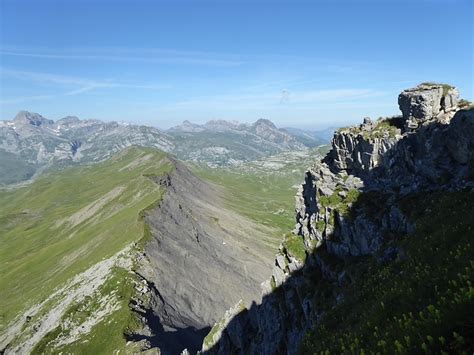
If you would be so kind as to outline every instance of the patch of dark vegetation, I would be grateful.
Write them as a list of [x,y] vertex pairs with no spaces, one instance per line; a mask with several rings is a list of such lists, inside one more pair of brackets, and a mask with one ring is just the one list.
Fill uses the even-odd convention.
[[[468,190],[457,192],[420,193],[405,197],[400,201],[399,206],[417,226],[416,233],[390,241],[390,251],[395,251],[391,262],[380,263],[381,255],[352,260],[350,267],[346,265],[344,269],[351,270],[350,283],[341,287],[340,291],[344,296],[342,301],[334,307],[331,299],[336,291],[331,285],[326,285],[327,293],[321,291],[318,303],[319,311],[324,314],[323,321],[308,333],[301,346],[300,352],[317,354],[340,353],[472,353],[474,349],[474,291],[472,283],[474,276],[474,245],[472,241],[474,221],[465,217],[474,214],[473,193]],[[317,287],[325,290],[324,279]]]
[[353,221],[361,211],[362,211],[370,220],[374,222],[378,222],[382,216],[386,213],[388,207],[386,203],[389,197],[389,194],[378,192],[380,191],[369,191],[362,193],[358,194],[347,214]]

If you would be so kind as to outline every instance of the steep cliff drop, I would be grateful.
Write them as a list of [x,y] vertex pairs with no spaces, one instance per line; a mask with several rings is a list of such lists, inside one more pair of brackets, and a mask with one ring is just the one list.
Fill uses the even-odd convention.
[[128,335],[129,340],[143,343],[143,348],[159,348],[162,354],[179,354],[185,347],[190,351],[197,351],[210,328],[228,308],[240,300],[248,304],[259,297],[260,283],[270,275],[273,252],[263,243],[270,230],[256,224],[247,218],[239,215],[227,208],[220,187],[205,182],[195,176],[180,162],[173,160],[174,170],[165,177],[159,177],[156,182],[163,186],[166,191],[161,203],[146,213],[145,221],[148,226],[148,240],[138,261],[137,273],[142,279],[144,287],[142,296],[133,300],[131,306],[144,322],[144,327]]
[[[215,354],[289,354],[325,351],[340,353],[363,348],[384,353],[390,349],[415,353],[421,351],[458,351],[472,348],[472,327],[467,310],[473,308],[472,288],[468,282],[473,277],[471,260],[474,252],[470,240],[474,226],[471,217],[474,210],[473,198],[474,178],[474,110],[472,104],[459,99],[456,88],[443,84],[425,83],[399,94],[399,106],[404,115],[372,121],[367,118],[358,126],[341,129],[334,134],[330,153],[306,173],[305,180],[296,197],[296,229],[283,243],[275,259],[272,278],[264,284],[262,301],[243,311],[236,307],[228,311],[204,340],[203,352]],[[303,263],[295,259],[297,242],[303,249]]]

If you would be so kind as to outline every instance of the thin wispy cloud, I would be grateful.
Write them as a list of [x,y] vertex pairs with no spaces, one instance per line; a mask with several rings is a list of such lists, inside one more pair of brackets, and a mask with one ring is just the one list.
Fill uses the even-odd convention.
[[246,63],[244,61],[227,57],[217,53],[210,53],[194,51],[183,51],[159,49],[126,49],[122,48],[90,49],[80,49],[37,49],[33,48],[25,49],[18,49],[0,48],[0,55],[4,56],[25,57],[43,59],[64,60],[85,60],[89,61],[93,60],[106,61],[124,61],[154,63],[220,66],[239,66]]
[[[18,103],[30,100],[34,100],[49,99],[55,96],[69,96],[78,95],[98,89],[115,88],[142,89],[151,90],[159,90],[169,88],[171,87],[168,85],[145,84],[125,83],[115,82],[111,80],[94,80],[85,78],[48,73],[25,71],[1,68],[0,73],[1,76],[9,76],[24,81],[36,83],[43,85],[47,84],[59,86],[62,90],[62,91],[55,95],[46,95],[26,96],[14,98],[2,99],[2,104]],[[64,87],[71,87],[71,86],[75,88],[65,91]]]

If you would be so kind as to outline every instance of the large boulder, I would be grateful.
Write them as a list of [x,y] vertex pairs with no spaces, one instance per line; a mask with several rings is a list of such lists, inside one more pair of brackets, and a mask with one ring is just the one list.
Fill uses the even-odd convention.
[[364,123],[358,126],[339,129],[334,134],[331,151],[325,159],[326,164],[331,167],[333,171],[345,171],[351,174],[366,174],[381,165],[383,157],[387,151],[391,149],[401,137],[401,131],[399,127],[401,117],[392,117],[390,118],[380,119],[374,122],[367,118],[364,118]]
[[423,83],[414,88],[405,90],[399,95],[398,100],[399,107],[402,112],[405,123],[406,130],[416,129],[422,123],[437,118],[443,118],[446,114],[451,113],[456,111],[458,107],[459,93],[456,88],[446,84]]

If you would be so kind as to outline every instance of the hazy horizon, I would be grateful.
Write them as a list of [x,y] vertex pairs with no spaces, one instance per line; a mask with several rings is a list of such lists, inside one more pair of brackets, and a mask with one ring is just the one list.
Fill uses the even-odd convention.
[[[0,118],[0,121],[10,121],[14,120],[17,115],[22,112],[28,112],[34,114],[38,114],[42,116],[47,119],[53,120],[55,122],[63,118],[70,117],[76,117],[81,120],[99,120],[105,122],[115,122],[123,124],[142,125],[149,126],[165,130],[184,124],[185,120],[193,124],[204,125],[210,121],[221,120],[242,124],[250,125],[261,119],[267,119],[263,117],[257,118],[254,120],[242,121],[233,119],[217,118],[211,118],[211,119],[198,122],[187,119],[168,126],[159,126],[151,124],[147,124],[138,122],[118,120],[108,119],[102,119],[94,117],[80,117],[76,115],[72,114],[64,116],[58,117],[52,117],[46,116],[39,112],[32,111],[26,110],[19,110],[13,117],[9,118]],[[320,131],[333,128],[337,128],[339,126],[324,126],[316,127],[308,126],[284,125],[280,125],[276,124],[277,128],[294,128],[311,131]],[[274,123],[271,119],[268,120],[272,121]]]

